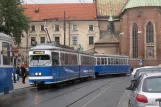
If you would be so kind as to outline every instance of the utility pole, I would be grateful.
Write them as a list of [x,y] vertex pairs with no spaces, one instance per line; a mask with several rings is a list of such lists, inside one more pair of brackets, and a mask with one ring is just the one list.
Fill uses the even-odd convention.
[[64,10],[64,45],[66,45],[66,12]]
[[26,37],[26,64],[28,67],[28,47],[29,49],[28,43],[29,31],[28,29]]

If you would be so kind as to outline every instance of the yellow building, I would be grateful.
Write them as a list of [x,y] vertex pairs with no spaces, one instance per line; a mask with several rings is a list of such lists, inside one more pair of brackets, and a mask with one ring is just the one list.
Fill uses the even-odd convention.
[[94,47],[94,43],[100,39],[98,21],[96,18],[96,8],[94,3],[85,4],[88,8],[88,12],[87,9],[81,4],[42,4],[38,5],[32,4],[22,5],[25,9],[25,13],[30,19],[30,30],[27,35],[25,32],[22,36],[22,40],[21,44],[19,48],[19,54],[20,52],[22,56],[25,60],[28,56],[28,48],[25,47],[31,47],[31,41],[33,40],[37,41],[37,44],[44,43],[51,41],[56,41],[61,44],[64,45],[64,34],[65,36],[65,45],[72,47],[77,48],[79,44],[82,46],[84,51],[95,48]]

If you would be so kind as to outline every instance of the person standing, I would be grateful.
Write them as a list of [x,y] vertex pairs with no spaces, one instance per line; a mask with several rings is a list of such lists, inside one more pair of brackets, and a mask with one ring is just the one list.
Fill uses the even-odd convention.
[[17,81],[19,81],[20,71],[19,65],[18,67],[17,65],[16,71],[17,77]]
[[15,84],[16,82],[16,67],[14,65],[13,74],[13,80]]
[[22,79],[22,83],[25,84],[25,79],[27,76],[27,72],[26,68],[24,64],[22,64],[21,67],[20,71],[21,70]]

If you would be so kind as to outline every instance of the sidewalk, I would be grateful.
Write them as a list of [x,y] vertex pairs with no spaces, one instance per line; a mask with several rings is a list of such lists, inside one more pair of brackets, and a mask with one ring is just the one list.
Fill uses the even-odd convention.
[[26,84],[23,84],[22,82],[22,78],[19,78],[19,81],[16,81],[16,83],[13,83],[14,87],[14,91],[16,89],[20,89],[30,87],[29,82],[29,78],[28,76],[25,80]]

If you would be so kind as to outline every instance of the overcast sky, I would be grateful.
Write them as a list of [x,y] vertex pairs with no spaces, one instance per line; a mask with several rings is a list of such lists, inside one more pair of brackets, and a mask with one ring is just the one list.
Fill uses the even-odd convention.
[[80,3],[80,1],[82,1],[82,3],[86,2],[84,3],[89,3],[93,2],[93,0],[23,0],[26,2],[24,3],[33,4],[35,3],[33,2],[41,4],[42,3]]

